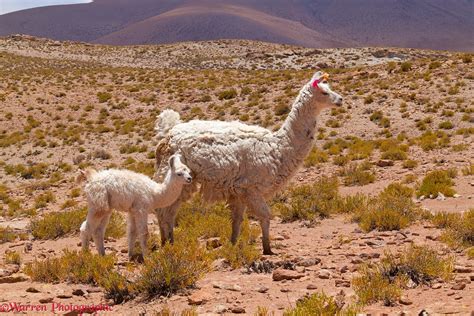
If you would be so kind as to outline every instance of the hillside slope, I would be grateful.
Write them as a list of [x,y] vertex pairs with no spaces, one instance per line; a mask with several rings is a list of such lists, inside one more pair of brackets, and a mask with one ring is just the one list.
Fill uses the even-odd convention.
[[391,46],[456,50],[474,50],[474,42],[472,32],[474,25],[472,0],[453,0],[448,2],[439,0],[314,0],[295,0],[291,1],[275,0],[252,1],[248,0],[178,0],[174,1],[152,0],[97,0],[92,3],[38,8],[20,11],[0,16],[0,36],[20,33],[62,40],[71,40],[113,44],[139,44],[176,42],[186,40],[251,39],[315,47],[366,46]]

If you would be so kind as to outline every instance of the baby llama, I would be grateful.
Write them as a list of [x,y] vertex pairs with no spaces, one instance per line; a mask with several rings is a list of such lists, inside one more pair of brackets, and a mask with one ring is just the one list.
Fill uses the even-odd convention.
[[86,181],[85,189],[88,205],[88,212],[87,217],[80,227],[81,240],[83,249],[89,249],[89,242],[92,236],[100,256],[105,254],[104,243],[104,236],[107,224],[113,209],[128,213],[127,233],[128,237],[128,252],[129,258],[133,258],[133,251],[136,239],[138,234],[139,241],[143,256],[145,257],[148,234],[147,221],[148,213],[157,208],[167,207],[174,203],[180,195],[184,185],[192,182],[190,169],[181,162],[181,157],[178,153],[169,158],[169,168],[162,183],[157,183],[145,175],[126,170],[109,169],[98,172],[92,169],[81,170],[76,182]]

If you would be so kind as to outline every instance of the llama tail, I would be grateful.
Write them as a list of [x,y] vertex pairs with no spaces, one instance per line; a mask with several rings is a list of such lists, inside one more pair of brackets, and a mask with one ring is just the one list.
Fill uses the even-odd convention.
[[181,123],[180,114],[173,110],[167,109],[160,113],[157,117],[157,118],[155,126],[156,135],[158,139],[159,140],[166,137],[171,129],[176,125],[180,123]]
[[83,182],[84,181],[89,181],[96,173],[97,175],[97,171],[91,168],[89,168],[85,170],[80,169],[79,172],[79,173],[76,177],[76,184],[79,184]]

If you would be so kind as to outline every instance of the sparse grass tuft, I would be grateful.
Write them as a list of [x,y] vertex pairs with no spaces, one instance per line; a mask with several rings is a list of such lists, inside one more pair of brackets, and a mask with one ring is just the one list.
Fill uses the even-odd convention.
[[413,192],[411,188],[402,185],[398,183],[392,183],[386,188],[376,197],[367,201],[366,207],[361,207],[357,208],[357,212],[353,212],[352,219],[357,222],[364,231],[370,231],[375,229],[383,231],[390,230],[399,230],[407,226],[418,218],[419,214],[419,209],[412,200]]
[[[50,239],[55,239],[69,234],[78,233],[81,223],[86,219],[87,209],[84,208],[68,211],[47,213],[43,218],[33,219],[31,222],[30,226],[32,234],[35,238],[43,240]],[[119,238],[125,235],[125,222],[122,216],[117,212],[113,212],[106,230],[106,236]]]
[[323,291],[320,293],[315,293],[309,296],[307,296],[297,301],[296,306],[293,308],[286,310],[283,315],[286,316],[321,316],[325,315],[338,316],[356,316],[359,310],[356,306],[349,306],[344,309],[344,302],[336,300],[334,297],[326,295]]
[[323,178],[310,185],[305,185],[294,188],[292,188],[283,194],[278,202],[273,205],[273,209],[280,215],[283,221],[288,222],[299,220],[314,220],[317,218],[322,218],[327,217],[332,213],[337,211],[341,205],[341,201],[338,194],[338,182],[336,178]]
[[5,254],[5,263],[8,264],[13,264],[20,265],[21,261],[21,256],[19,252],[15,251],[7,251]]
[[436,170],[430,172],[425,176],[416,193],[417,197],[423,196],[432,198],[436,198],[440,192],[441,193],[446,196],[450,197],[454,195],[455,191],[452,187],[454,184],[452,178],[455,177],[446,170]]
[[352,163],[341,170],[340,175],[344,177],[344,184],[348,186],[361,185],[366,185],[375,181],[375,174],[371,170],[371,165],[368,163],[362,163],[360,164]]
[[149,298],[162,295],[167,296],[180,290],[193,286],[210,268],[210,260],[209,255],[205,249],[201,248],[196,241],[188,240],[183,240],[172,245],[168,244],[160,248],[146,259],[139,276],[135,284],[136,290]]
[[454,258],[450,257],[446,258],[440,258],[435,250],[425,246],[412,246],[400,254],[396,254],[386,253],[381,262],[374,265],[363,265],[359,271],[359,275],[353,279],[352,284],[361,304],[369,304],[381,301],[387,306],[393,305],[400,297],[403,289],[410,279],[415,285],[428,284],[435,279],[442,279],[446,281],[451,278],[454,264]]

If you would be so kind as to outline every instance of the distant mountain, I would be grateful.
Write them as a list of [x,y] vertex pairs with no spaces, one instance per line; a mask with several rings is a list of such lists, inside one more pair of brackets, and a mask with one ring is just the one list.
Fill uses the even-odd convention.
[[474,0],[264,0],[96,0],[92,3],[46,7],[20,11],[0,16],[0,36],[20,33],[62,40],[70,40],[117,45],[163,43],[185,41],[223,39],[251,39],[313,47],[374,46],[389,46],[474,51]]

